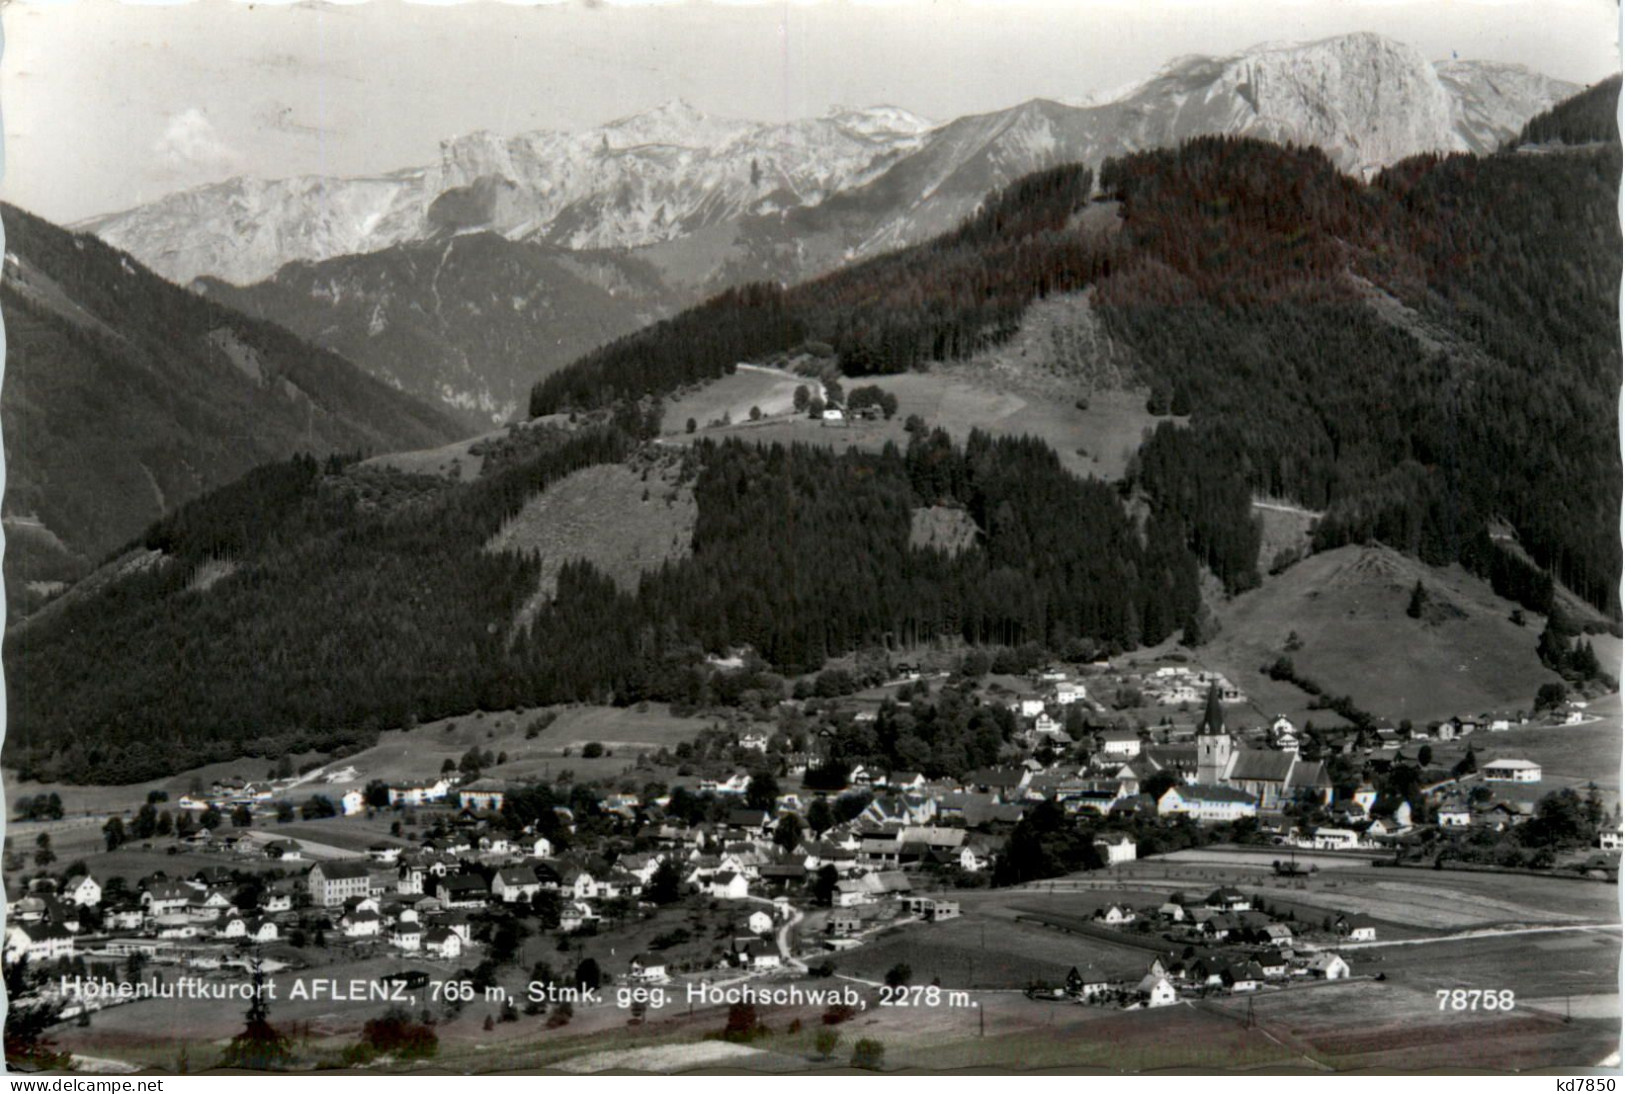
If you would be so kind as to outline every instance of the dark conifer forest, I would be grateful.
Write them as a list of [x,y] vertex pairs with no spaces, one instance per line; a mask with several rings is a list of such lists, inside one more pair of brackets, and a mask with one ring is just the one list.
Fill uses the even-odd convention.
[[[532,413],[578,412],[576,428],[490,464],[470,485],[306,457],[265,467],[161,520],[130,547],[152,559],[98,591],[65,598],[12,634],[4,650],[11,705],[7,760],[32,777],[122,782],[170,772],[178,748],[194,760],[364,746],[380,729],[462,712],[562,702],[705,701],[717,697],[706,655],[750,645],[777,674],[806,673],[853,649],[951,638],[989,645],[1129,649],[1174,637],[1201,641],[1203,567],[1235,594],[1260,582],[1253,495],[1268,494],[1323,511],[1315,547],[1379,540],[1436,565],[1460,561],[1530,608],[1548,608],[1557,581],[1617,619],[1619,499],[1618,145],[1547,153],[1415,158],[1364,183],[1337,172],[1320,152],[1217,137],[1104,165],[1097,180],[1078,166],[1047,170],[1008,187],[954,233],[801,286],[742,288],[591,354],[534,388]],[[687,460],[698,511],[691,552],[624,590],[584,560],[564,566],[554,598],[523,628],[513,621],[539,580],[532,558],[483,549],[496,530],[545,485],[591,464],[622,461],[646,444],[655,399],[722,374],[735,363],[821,340],[850,376],[898,372],[971,355],[1010,336],[1033,300],[1086,287],[1109,334],[1130,352],[1140,382],[1190,411],[1149,435],[1119,484],[1077,478],[1038,440],[911,429],[909,445],[876,451],[699,440]],[[982,535],[957,554],[911,544],[911,511],[930,504],[963,508]],[[942,752],[984,763],[997,726],[984,745],[942,744]],[[199,567],[224,562],[230,572],[199,589]],[[1115,231],[1095,228],[1099,206],[1111,210]]]

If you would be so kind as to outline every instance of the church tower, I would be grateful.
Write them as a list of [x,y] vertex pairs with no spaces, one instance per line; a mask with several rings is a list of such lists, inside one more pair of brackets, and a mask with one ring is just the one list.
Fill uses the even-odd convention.
[[1220,702],[1217,682],[1211,684],[1203,717],[1197,732],[1197,759],[1196,784],[1210,786],[1221,785],[1230,766],[1234,745],[1233,739],[1224,728],[1222,707]]

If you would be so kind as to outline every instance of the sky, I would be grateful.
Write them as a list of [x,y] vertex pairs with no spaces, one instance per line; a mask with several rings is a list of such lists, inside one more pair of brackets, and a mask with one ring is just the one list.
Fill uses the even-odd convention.
[[234,0],[134,4],[102,0],[22,0],[5,5],[0,97],[6,144],[0,196],[63,224],[236,175],[365,174],[430,163],[442,139],[481,129],[507,134],[542,128],[581,129],[682,98],[709,114],[774,121],[821,114],[832,105],[897,105],[941,122],[1039,97],[1079,99],[1140,81],[1178,55],[1231,53],[1265,41],[1304,41],[1365,29],[1411,43],[1429,57],[1512,61],[1583,85],[1620,70],[1616,0],[860,0],[501,3],[250,3]]

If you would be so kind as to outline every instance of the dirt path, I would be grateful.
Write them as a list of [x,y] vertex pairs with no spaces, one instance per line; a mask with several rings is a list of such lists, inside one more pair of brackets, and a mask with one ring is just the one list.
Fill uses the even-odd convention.
[[1513,928],[1488,928],[1463,931],[1440,936],[1365,942],[1344,942],[1335,947],[1340,950],[1370,949],[1386,947],[1469,941],[1511,936],[1552,933],[1604,931],[1618,932],[1622,929],[1620,924],[1593,923]]

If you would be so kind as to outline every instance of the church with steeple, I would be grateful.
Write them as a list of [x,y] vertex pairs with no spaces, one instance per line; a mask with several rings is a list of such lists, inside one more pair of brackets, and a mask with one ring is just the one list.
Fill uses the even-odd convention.
[[1226,728],[1216,683],[1210,689],[1196,738],[1197,756],[1195,784],[1199,786],[1219,786],[1242,791],[1253,796],[1262,810],[1274,810],[1291,801],[1312,798],[1329,804],[1333,788],[1322,763],[1300,759],[1296,752],[1251,748],[1239,744]]

